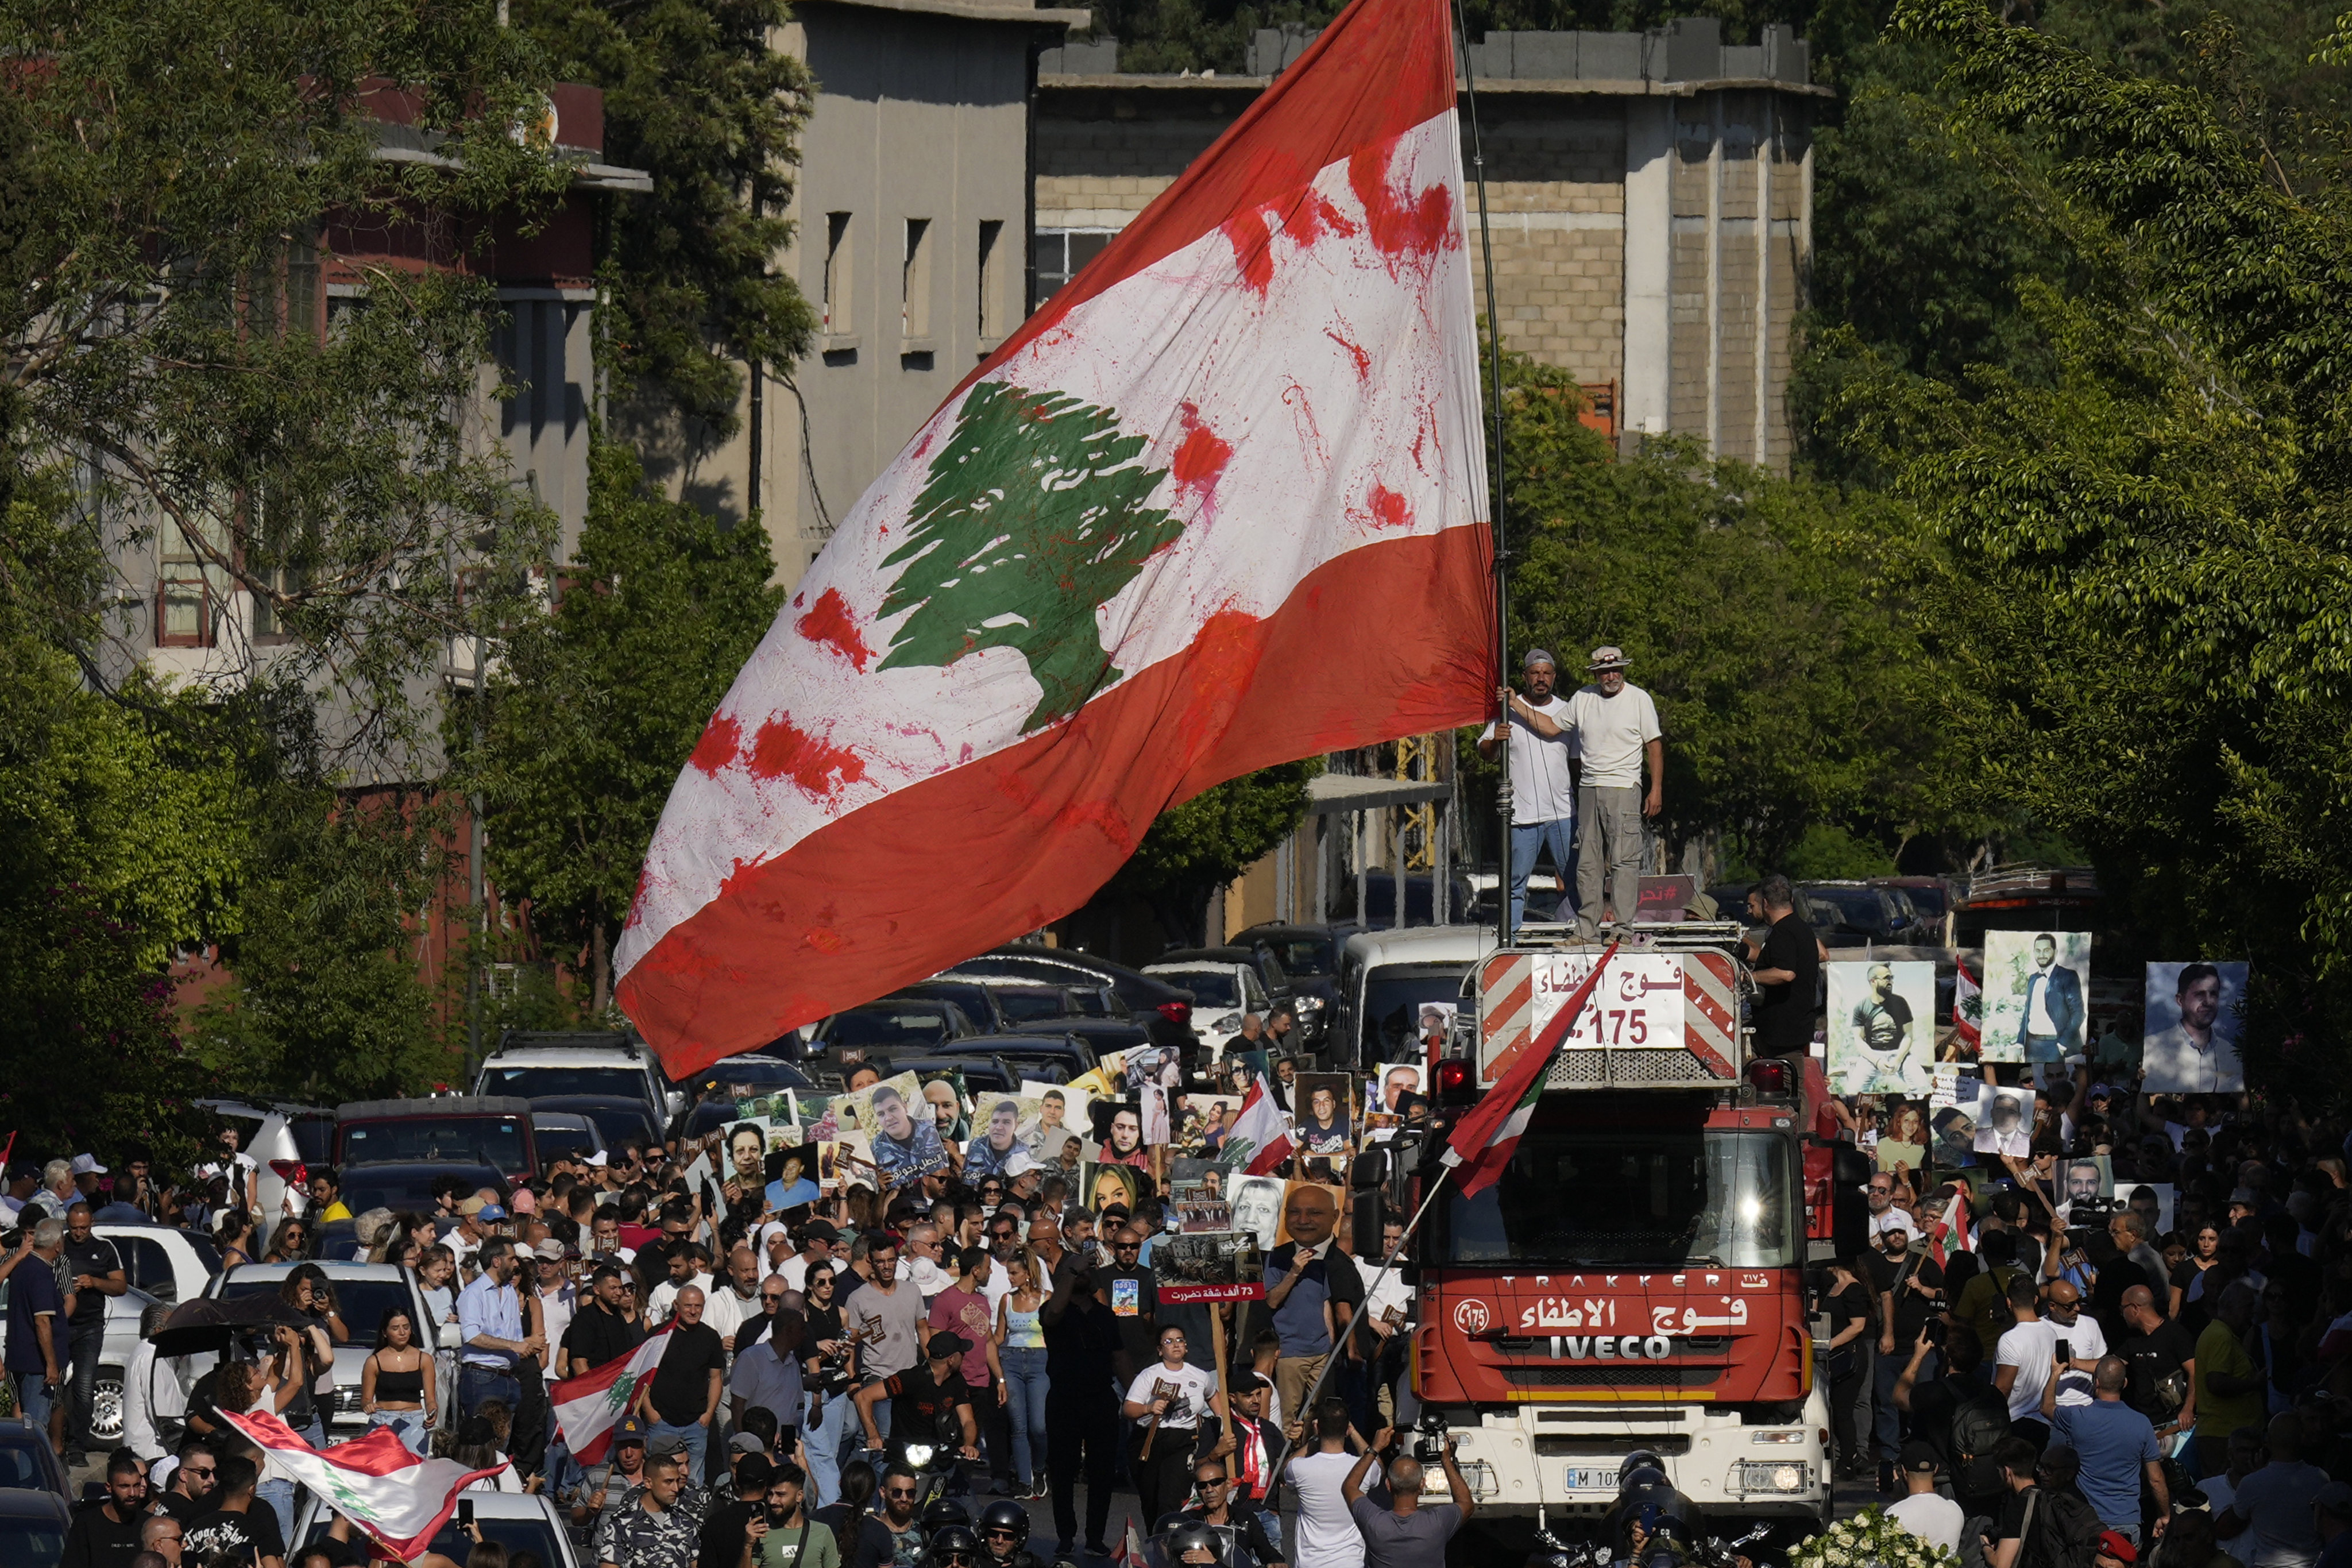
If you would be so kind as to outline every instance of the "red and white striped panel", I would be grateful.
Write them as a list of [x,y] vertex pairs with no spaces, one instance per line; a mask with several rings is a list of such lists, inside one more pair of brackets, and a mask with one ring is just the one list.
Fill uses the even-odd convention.
[[[1685,1004],[1684,1044],[1705,1073],[1725,1080],[1736,1079],[1738,1023],[1737,969],[1733,957],[1721,952],[1700,951],[1683,953]],[[1480,1083],[1490,1085],[1505,1074],[1533,1041],[1534,965],[1539,954],[1524,952],[1498,952],[1484,961],[1480,973],[1479,995]]]
[[1532,1040],[1534,955],[1524,952],[1497,952],[1485,961],[1481,971],[1479,1012],[1481,1081],[1488,1084],[1498,1079]]
[[1736,1077],[1738,1012],[1737,981],[1733,958],[1725,952],[1702,951],[1684,954],[1685,1046],[1712,1071],[1727,1079]]

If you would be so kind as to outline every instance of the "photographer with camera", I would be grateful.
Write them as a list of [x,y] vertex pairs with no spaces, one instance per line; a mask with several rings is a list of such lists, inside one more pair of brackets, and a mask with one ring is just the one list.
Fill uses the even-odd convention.
[[1475,1510],[1472,1492],[1455,1459],[1456,1436],[1449,1433],[1444,1438],[1442,1456],[1451,1502],[1424,1507],[1422,1499],[1424,1473],[1422,1460],[1402,1453],[1386,1467],[1391,1502],[1383,1510],[1361,1494],[1366,1475],[1392,1434],[1383,1431],[1357,1463],[1342,1486],[1341,1495],[1364,1541],[1366,1568],[1444,1568],[1447,1543]]

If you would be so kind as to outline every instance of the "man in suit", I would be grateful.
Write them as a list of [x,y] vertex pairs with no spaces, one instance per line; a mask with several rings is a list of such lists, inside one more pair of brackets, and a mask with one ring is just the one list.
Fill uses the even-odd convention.
[[2081,977],[2074,970],[2057,965],[2057,942],[2050,932],[2036,935],[2032,944],[2034,966],[2029,973],[2018,1038],[2023,1048],[2023,1060],[2032,1063],[2061,1061],[2069,1053],[2082,1051],[2084,1012]]

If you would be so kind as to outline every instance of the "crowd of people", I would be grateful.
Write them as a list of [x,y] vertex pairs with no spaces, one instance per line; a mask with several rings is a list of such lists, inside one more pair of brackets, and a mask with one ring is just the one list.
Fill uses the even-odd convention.
[[1986,1156],[1964,1181],[1928,1182],[1916,1107],[1867,1096],[1829,1102],[1842,1135],[1873,1151],[1867,1249],[1831,1264],[1814,1302],[1829,1328],[1824,1362],[1841,1473],[1874,1481],[1909,1529],[1956,1552],[1980,1545],[1994,1568],[2105,1568],[2152,1559],[2172,1568],[2339,1568],[2352,1554],[2352,1191],[2347,1191],[2346,1129],[2275,1102],[2258,1111],[2244,1096],[2163,1098],[2094,1082],[2087,1063],[2074,1068],[2071,1094],[2041,1095],[2023,1152]]

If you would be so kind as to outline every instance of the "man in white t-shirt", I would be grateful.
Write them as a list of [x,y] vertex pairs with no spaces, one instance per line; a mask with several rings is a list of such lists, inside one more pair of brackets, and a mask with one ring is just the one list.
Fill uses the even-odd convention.
[[[1634,919],[1645,837],[1643,818],[1657,816],[1663,810],[1663,739],[1654,704],[1648,692],[1626,683],[1627,658],[1620,647],[1605,645],[1593,650],[1590,667],[1593,682],[1579,689],[1568,704],[1583,772],[1579,791],[1578,878],[1577,900],[1582,922],[1589,928],[1602,919],[1605,876],[1608,908],[1621,922]],[[1650,778],[1645,795],[1642,785],[1645,762]]]
[[1958,1556],[1965,1516],[1958,1503],[1939,1495],[1935,1487],[1938,1459],[1935,1447],[1916,1439],[1905,1445],[1900,1458],[1906,1495],[1885,1510],[1888,1517],[1918,1538]]
[[1357,1461],[1349,1452],[1349,1426],[1343,1403],[1328,1398],[1309,1422],[1318,1442],[1316,1451],[1292,1458],[1287,1468],[1297,1500],[1297,1543],[1291,1568],[1364,1568],[1364,1542],[1341,1491]]
[[2094,1401],[2092,1379],[2100,1362],[2109,1352],[2097,1319],[2081,1313],[2081,1292],[2072,1281],[2056,1278],[2045,1286],[2045,1321],[2051,1333],[2051,1355],[2055,1356],[2056,1342],[2066,1341],[2069,1365],[2060,1375],[2057,1405],[2068,1406],[2085,1406]]
[[1996,1354],[1995,1387],[2006,1399],[2013,1427],[2028,1421],[2047,1427],[2041,1415],[2042,1395],[2053,1371],[2055,1334],[2053,1328],[2039,1315],[2039,1290],[2030,1274],[2021,1271],[2010,1283],[2006,1299],[2014,1322],[1999,1338]]
[[[1508,890],[1510,926],[1516,931],[1523,920],[1528,879],[1545,844],[1549,844],[1562,889],[1563,917],[1572,910],[1574,892],[1571,875],[1576,790],[1570,767],[1578,744],[1566,702],[1554,695],[1557,675],[1552,655],[1535,647],[1523,658],[1524,698],[1505,686],[1496,694],[1510,708],[1509,762],[1512,794],[1511,863]],[[1492,761],[1498,747],[1491,722],[1477,742],[1480,756]]]

